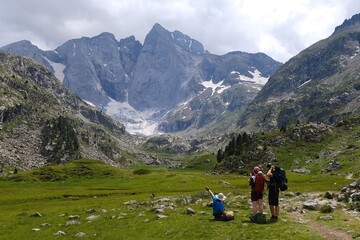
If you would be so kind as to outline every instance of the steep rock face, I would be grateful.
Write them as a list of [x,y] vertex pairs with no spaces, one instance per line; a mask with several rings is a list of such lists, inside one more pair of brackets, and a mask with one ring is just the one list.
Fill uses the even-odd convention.
[[[159,24],[155,24],[147,36],[143,45],[132,36],[121,40],[117,42],[112,34],[104,33],[92,38],[85,37],[68,41],[53,51],[43,51],[25,41],[11,44],[0,49],[31,57],[48,67],[63,84],[72,90],[83,99],[94,104],[120,121],[124,122],[134,132],[141,132],[141,128],[158,126],[157,130],[169,132],[188,131],[195,129],[208,128],[210,124],[227,114],[231,115],[235,112],[240,113],[252,99],[281,64],[262,53],[252,54],[241,52],[232,52],[222,56],[214,55],[206,51],[201,43],[178,31],[170,32],[165,29]],[[230,123],[235,118],[225,120]]]
[[337,27],[337,30],[328,38],[318,42],[303,51],[283,65],[269,80],[243,114],[239,122],[240,127],[252,129],[269,129],[282,126],[300,121],[323,122],[327,124],[332,124],[348,114],[358,114],[360,97],[359,86],[359,78],[360,58],[358,54],[360,47],[360,24],[358,15],[355,15],[352,19],[344,22],[344,25]]
[[131,75],[132,72],[142,48],[142,46],[140,42],[136,40],[134,36],[133,36],[120,40],[119,45],[120,58],[123,68],[127,75]]
[[157,23],[147,36],[133,72],[133,77],[129,89],[129,103],[136,109],[140,110],[153,109],[157,109],[165,111],[173,107],[178,103],[194,94],[199,85],[195,81],[200,77],[196,71],[199,60],[198,55],[204,53],[204,49],[200,43],[179,32],[171,33],[166,30]]
[[97,105],[104,106],[109,102],[109,97],[119,101],[124,101],[126,97],[126,90],[128,85],[127,81],[127,77],[120,60],[120,54],[118,50],[118,43],[113,35],[108,33],[103,33],[96,37],[92,38],[83,38],[69,41],[59,47],[55,50],[61,57],[62,62],[66,67],[64,71],[65,73],[64,84],[77,93],[81,97]]

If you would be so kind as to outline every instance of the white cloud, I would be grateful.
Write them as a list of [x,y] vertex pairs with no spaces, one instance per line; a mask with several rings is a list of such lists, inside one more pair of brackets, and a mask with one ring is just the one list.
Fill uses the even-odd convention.
[[51,0],[1,0],[0,17],[0,30],[2,34],[0,41],[0,46],[24,39],[29,40],[44,50],[53,49],[70,39],[86,36],[92,37],[104,32],[112,32],[118,40],[133,35],[142,42],[155,23],[159,23],[170,31],[178,30],[201,42],[208,51],[217,54],[224,54],[231,51],[263,52],[275,59],[283,62],[317,41],[327,37],[333,32],[334,28],[353,15],[360,12],[360,0],[303,0],[299,1],[289,0],[226,0],[222,1],[214,0],[105,0]]

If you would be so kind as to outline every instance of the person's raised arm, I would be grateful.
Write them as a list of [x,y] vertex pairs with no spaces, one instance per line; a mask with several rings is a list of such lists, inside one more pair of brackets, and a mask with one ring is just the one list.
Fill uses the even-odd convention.
[[212,192],[208,186],[205,187],[205,189],[212,195],[210,196],[214,196],[213,192]]

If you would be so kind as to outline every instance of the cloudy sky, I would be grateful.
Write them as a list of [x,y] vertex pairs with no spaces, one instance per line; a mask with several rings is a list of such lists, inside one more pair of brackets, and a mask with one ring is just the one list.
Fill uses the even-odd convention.
[[158,23],[170,31],[178,30],[187,35],[201,42],[209,52],[221,55],[231,51],[241,51],[253,53],[264,52],[276,60],[284,62],[312,44],[331,35],[336,27],[355,14],[360,13],[360,0],[355,0],[0,0],[0,47],[10,43],[26,39],[44,50],[52,50],[61,45],[68,40],[85,36],[90,37],[96,36],[103,32],[112,32],[118,40],[133,35],[142,43],[154,24]]

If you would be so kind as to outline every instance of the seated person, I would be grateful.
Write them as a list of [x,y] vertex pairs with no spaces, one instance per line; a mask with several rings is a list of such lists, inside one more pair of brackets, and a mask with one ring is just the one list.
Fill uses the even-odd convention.
[[206,190],[211,194],[213,201],[213,215],[215,219],[215,220],[222,221],[226,221],[233,220],[234,218],[234,213],[231,211],[225,211],[225,208],[223,202],[226,198],[223,193],[218,193],[220,194],[214,195],[213,192],[208,188],[210,187],[205,187]]

